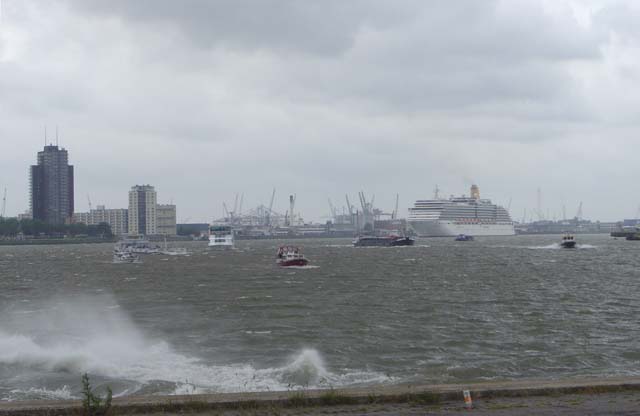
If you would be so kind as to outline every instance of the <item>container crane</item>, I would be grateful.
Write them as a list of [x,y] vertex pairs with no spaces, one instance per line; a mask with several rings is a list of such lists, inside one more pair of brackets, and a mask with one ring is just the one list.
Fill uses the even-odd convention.
[[582,207],[584,202],[580,201],[576,215],[576,220],[581,220],[583,215]]
[[273,190],[271,197],[270,202],[267,213],[266,214],[266,225],[268,226],[270,225],[271,217],[272,210],[275,196],[276,190],[274,187]]
[[395,208],[392,215],[392,219],[397,219],[398,215],[399,198],[399,194],[396,194],[396,199]]
[[4,191],[2,203],[2,208],[0,213],[0,217],[3,218],[5,217],[6,209],[7,192],[7,188],[5,186]]

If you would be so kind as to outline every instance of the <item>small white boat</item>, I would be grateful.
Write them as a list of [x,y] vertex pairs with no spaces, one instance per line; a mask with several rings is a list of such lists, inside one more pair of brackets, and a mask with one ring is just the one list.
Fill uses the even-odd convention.
[[171,248],[169,249],[165,249],[160,251],[160,254],[164,255],[175,256],[186,256],[190,255],[186,248]]
[[160,253],[158,254],[173,256],[186,256],[190,254],[187,250],[188,249],[181,247],[173,248],[169,248],[168,249],[166,237],[164,240],[164,248],[158,252]]
[[115,249],[113,256],[113,263],[119,264],[130,263],[141,263],[140,256],[137,254],[129,250],[123,250]]
[[158,245],[150,243],[147,239],[140,237],[142,238],[126,238],[116,243],[115,249],[122,251],[129,251],[136,254],[156,254],[160,252],[160,248]]

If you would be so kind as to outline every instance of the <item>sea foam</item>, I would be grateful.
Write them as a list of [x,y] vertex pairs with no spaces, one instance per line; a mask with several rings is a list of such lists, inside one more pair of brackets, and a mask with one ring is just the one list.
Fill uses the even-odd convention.
[[[48,312],[34,315],[13,314],[14,319],[10,325],[0,324],[0,365],[71,374],[87,373],[109,379],[131,381],[143,384],[159,381],[173,383],[173,390],[161,392],[180,394],[212,392],[232,392],[282,390],[311,387],[334,387],[365,383],[390,381],[387,377],[377,373],[343,369],[338,373],[329,371],[319,351],[312,348],[304,349],[284,360],[282,366],[270,368],[257,368],[246,363],[230,364],[219,364],[177,352],[168,342],[147,337],[137,328],[121,308],[113,308],[114,301],[109,295],[95,298],[54,303],[44,308]],[[123,392],[113,391],[116,395]]]

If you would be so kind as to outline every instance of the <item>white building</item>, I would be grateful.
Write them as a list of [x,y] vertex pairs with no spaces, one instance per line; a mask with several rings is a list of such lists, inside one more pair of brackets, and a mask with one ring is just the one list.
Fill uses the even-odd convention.
[[158,234],[157,225],[157,194],[153,186],[147,185],[137,185],[132,187],[129,193],[128,226],[128,233],[131,235],[153,235]]
[[104,205],[99,205],[96,209],[92,209],[89,213],[74,213],[73,218],[75,223],[83,223],[89,225],[97,225],[101,223],[108,223],[114,235],[119,235],[128,234],[128,209],[106,209]]

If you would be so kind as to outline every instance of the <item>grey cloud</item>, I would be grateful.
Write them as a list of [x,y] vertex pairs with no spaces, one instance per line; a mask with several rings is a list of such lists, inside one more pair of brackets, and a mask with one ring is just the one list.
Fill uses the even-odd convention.
[[[610,174],[598,165],[619,163],[609,148],[620,141],[618,131],[600,122],[604,113],[631,113],[612,91],[603,102],[599,71],[611,64],[600,50],[609,43],[608,31],[626,28],[613,17],[595,16],[593,26],[580,26],[570,14],[548,13],[535,1],[244,1],[126,1],[68,0],[64,3],[30,2],[37,12],[12,23],[26,40],[17,58],[0,62],[0,110],[9,116],[0,123],[1,138],[34,138],[25,157],[11,163],[10,170],[24,172],[39,148],[42,124],[60,124],[77,170],[77,192],[110,205],[125,204],[127,187],[139,181],[156,185],[164,201],[173,196],[179,207],[179,217],[208,220],[219,212],[220,201],[243,191],[247,200],[268,201],[272,185],[278,188],[277,204],[285,204],[285,194],[298,192],[299,202],[311,218],[326,213],[326,194],[337,200],[346,192],[376,192],[378,201],[400,192],[402,204],[430,195],[436,182],[449,193],[465,192],[469,177],[480,183],[484,194],[499,199],[513,192],[515,212],[532,201],[537,186],[575,189],[575,179],[558,177],[557,166],[576,149],[589,156],[589,164],[576,159],[574,169]],[[11,196],[26,188],[26,176],[20,174],[21,185],[9,184]],[[597,208],[602,219],[616,218],[608,205]],[[619,84],[630,97],[638,90],[633,84]],[[637,123],[629,123],[625,135],[636,137]],[[12,39],[0,35],[1,48]],[[613,82],[622,80],[612,71]]]
[[[141,0],[137,1],[115,0],[106,2],[97,0],[69,0],[74,8],[94,15],[120,18],[131,24],[153,25],[153,30],[160,31],[176,26],[194,43],[203,47],[225,47],[255,49],[266,48],[275,50],[294,51],[325,55],[339,54],[349,48],[362,23],[393,19],[395,6],[376,1],[355,0],[351,1],[331,0],[319,2],[308,2],[292,0],[265,0],[261,1],[243,0],[187,0],[183,1],[161,0]],[[372,11],[381,8],[385,10],[385,16],[378,16]]]

